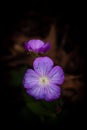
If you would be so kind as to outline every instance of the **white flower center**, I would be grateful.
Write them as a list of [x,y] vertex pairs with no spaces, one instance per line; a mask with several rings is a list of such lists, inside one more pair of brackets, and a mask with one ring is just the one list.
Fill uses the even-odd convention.
[[49,81],[47,77],[43,76],[44,77],[40,77],[39,81],[41,85],[45,85],[49,84]]

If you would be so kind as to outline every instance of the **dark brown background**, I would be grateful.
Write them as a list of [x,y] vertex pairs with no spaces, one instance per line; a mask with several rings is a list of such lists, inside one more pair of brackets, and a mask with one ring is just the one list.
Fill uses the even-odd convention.
[[[1,16],[0,32],[1,32],[0,54],[1,64],[1,71],[0,69],[1,75],[1,112],[2,116],[1,117],[2,123],[6,124],[8,121],[12,123],[13,127],[16,123],[18,125],[16,126],[21,126],[20,116],[19,118],[18,113],[19,112],[21,107],[22,107],[22,102],[20,98],[21,97],[20,92],[20,90],[15,90],[11,88],[8,86],[8,82],[10,82],[10,78],[8,77],[8,73],[12,67],[12,69],[15,69],[19,68],[23,65],[28,64],[31,68],[32,63],[32,59],[28,56],[25,55],[25,51],[23,47],[23,45],[24,41],[28,40],[31,38],[40,38],[44,40],[45,41],[50,41],[52,45],[52,49],[47,55],[51,57],[54,60],[55,64],[60,65],[62,66],[65,72],[65,81],[62,87],[63,89],[63,96],[65,101],[64,108],[68,110],[69,112],[64,121],[60,123],[61,128],[78,128],[82,127],[82,129],[85,125],[86,109],[86,67],[85,63],[86,59],[86,46],[82,39],[82,35],[83,33],[82,29],[85,27],[84,18],[85,14],[80,7],[81,6],[75,6],[75,7],[70,4],[67,9],[67,6],[62,6],[61,4],[61,8],[56,2],[45,2],[39,3],[32,1],[34,2],[29,2],[29,4],[28,5],[24,4],[25,5],[15,3],[11,3],[7,5],[2,4],[2,8],[0,12]],[[38,121],[37,120],[36,124],[40,125]],[[30,20],[30,23],[26,22]],[[25,29],[27,28],[31,30],[29,30]],[[29,16],[29,20],[27,20],[28,18]],[[46,128],[46,126],[43,127]],[[31,27],[28,26],[30,25]]]

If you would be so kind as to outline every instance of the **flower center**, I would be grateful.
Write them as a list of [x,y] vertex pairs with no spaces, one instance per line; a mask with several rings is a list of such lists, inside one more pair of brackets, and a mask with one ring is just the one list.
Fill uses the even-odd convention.
[[41,85],[45,85],[49,84],[49,81],[47,77],[44,76],[39,78],[41,79],[39,80]]

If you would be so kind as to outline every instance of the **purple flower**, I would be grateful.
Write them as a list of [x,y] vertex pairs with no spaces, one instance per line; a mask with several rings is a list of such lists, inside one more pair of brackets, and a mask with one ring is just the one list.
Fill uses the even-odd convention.
[[28,51],[36,53],[43,53],[47,52],[50,48],[51,47],[49,43],[44,43],[43,41],[39,40],[31,40],[27,42],[24,44],[25,49]]
[[23,82],[24,86],[25,87],[28,94],[36,98],[37,99],[43,99],[47,101],[51,101],[56,99],[60,97],[61,91],[61,90],[59,85],[63,84],[64,80],[64,74],[63,69],[59,66],[57,66],[53,67],[54,64],[52,60],[48,57],[38,57],[40,58],[36,58],[33,63],[34,70],[30,69],[27,70],[25,74]]

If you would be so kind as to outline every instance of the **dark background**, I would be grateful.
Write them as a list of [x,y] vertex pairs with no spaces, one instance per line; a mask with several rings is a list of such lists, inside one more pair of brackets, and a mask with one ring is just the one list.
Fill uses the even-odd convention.
[[[7,33],[11,33],[11,29],[14,27],[16,22],[22,18],[25,13],[26,12],[30,10],[38,11],[39,12],[43,15],[51,16],[56,18],[57,20],[58,18],[58,23],[60,27],[67,23],[68,24],[74,29],[71,30],[77,30],[76,33],[76,41],[78,38],[78,33],[80,37],[79,42],[82,49],[83,56],[86,58],[85,54],[86,54],[85,50],[86,46],[82,39],[82,41],[81,42],[83,31],[81,30],[85,27],[84,18],[85,14],[83,10],[82,12],[82,6],[81,9],[78,3],[78,6],[77,6],[70,4],[68,7],[66,6],[63,7],[61,4],[61,6],[56,3],[50,2],[43,2],[39,3],[32,1],[34,2],[29,2],[28,5],[24,3],[20,3],[20,4],[14,2],[9,4],[5,3],[1,4],[2,8],[1,10],[0,8],[0,20],[1,24],[0,25],[1,39],[0,52],[1,56],[6,55],[6,50],[5,45],[2,44],[7,34]],[[19,113],[21,106],[22,108],[22,103],[19,104],[10,102],[11,98],[14,99],[12,94],[11,96],[10,92],[14,91],[13,92],[15,96],[15,91],[9,89],[5,86],[9,83],[6,83],[8,78],[8,76],[6,79],[6,75],[5,70],[7,70],[6,65],[5,66],[2,62],[1,65],[1,88],[1,117],[2,123],[0,124],[4,124],[5,127],[6,123],[8,127],[12,127],[11,128],[16,126],[19,127],[23,126],[26,127],[26,126],[30,129],[31,124],[35,125],[35,127],[40,128],[43,126],[39,123],[39,118],[38,120],[36,116],[36,122],[32,123],[30,122],[32,121],[26,122],[24,122],[23,119],[21,119],[18,113]],[[75,128],[84,128],[86,125],[85,120],[86,122],[86,94],[85,92],[83,101],[81,103],[77,104],[76,103],[74,107],[71,103],[67,109],[68,104],[64,104],[66,105],[64,106],[69,112],[63,121],[64,122],[61,122],[57,125],[54,127],[61,128],[65,128],[63,129],[70,128],[68,129]],[[86,81],[85,75],[86,77],[85,67],[84,70],[84,81]],[[43,128],[47,128],[48,126],[48,124],[44,124]],[[9,95],[6,93],[9,93],[10,96],[6,96]]]

